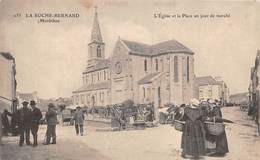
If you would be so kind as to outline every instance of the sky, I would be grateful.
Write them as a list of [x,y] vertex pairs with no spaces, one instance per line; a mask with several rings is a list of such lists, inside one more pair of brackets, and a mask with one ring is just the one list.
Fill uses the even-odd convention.
[[[150,44],[156,43],[172,39],[176,40],[183,44],[195,52],[195,72],[196,76],[203,76],[208,75],[217,76],[221,76],[228,86],[231,93],[247,92],[250,79],[250,69],[253,64],[257,51],[260,47],[259,17],[260,11],[258,2],[248,1],[222,1],[215,2],[212,0],[207,2],[203,1],[145,0],[141,1],[134,0],[130,1],[120,0],[101,0],[97,1],[85,0],[0,0],[0,52],[12,52],[16,59],[18,91],[23,92],[30,92],[37,91],[39,97],[46,98],[71,97],[72,91],[82,86],[82,73],[86,67],[87,57],[87,44],[89,43],[94,14],[94,6],[98,6],[98,15],[103,39],[106,45],[105,53],[107,58],[111,54],[116,41],[118,38]],[[38,23],[39,18],[35,17],[27,19],[25,15],[37,13],[78,13],[80,18],[59,18],[60,23]],[[230,18],[154,18],[154,14],[160,14],[176,14],[201,15],[214,14],[229,14]],[[21,13],[22,17],[15,17],[16,13]]]

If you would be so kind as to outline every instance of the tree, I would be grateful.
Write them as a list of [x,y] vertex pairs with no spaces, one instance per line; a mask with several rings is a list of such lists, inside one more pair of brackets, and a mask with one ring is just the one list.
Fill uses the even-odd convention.
[[61,113],[66,107],[66,105],[62,104],[60,105],[58,105],[58,107]]
[[134,105],[134,104],[133,100],[129,99],[126,100],[122,102],[124,103],[122,103],[124,107],[129,108],[133,107]]

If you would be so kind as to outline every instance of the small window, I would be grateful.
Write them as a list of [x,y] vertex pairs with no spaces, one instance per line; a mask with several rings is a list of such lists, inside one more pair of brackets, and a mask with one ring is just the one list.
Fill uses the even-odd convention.
[[81,95],[81,104],[84,104],[84,95]]
[[208,97],[212,97],[212,90],[208,90]]
[[100,80],[100,76],[99,72],[97,72],[97,76],[98,82]]
[[155,59],[155,63],[156,71],[158,71],[158,59]]
[[145,58],[144,63],[144,71],[147,71],[147,60]]
[[143,87],[143,97],[144,99],[146,95],[145,94],[145,87]]
[[106,80],[106,71],[104,69],[104,80]]
[[174,58],[174,82],[178,82],[178,77],[179,79],[178,72],[178,58],[176,55]]
[[97,46],[97,57],[100,58],[101,58],[101,47],[99,46]]
[[164,68],[163,65],[163,59],[160,60],[161,66],[161,67],[162,72]]

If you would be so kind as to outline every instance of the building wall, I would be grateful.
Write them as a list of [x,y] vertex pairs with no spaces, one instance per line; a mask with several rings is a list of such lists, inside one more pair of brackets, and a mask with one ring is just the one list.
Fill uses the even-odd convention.
[[103,69],[92,72],[87,73],[83,74],[83,78],[82,76],[83,81],[83,85],[88,85],[95,84],[103,82],[107,82],[110,81],[110,73],[109,68],[105,68],[107,69]]
[[87,91],[78,93],[74,93],[73,98],[73,104],[81,106],[93,106],[93,102],[94,104],[94,106],[105,106],[110,104],[110,90],[108,89],[103,89],[99,90]]
[[[113,50],[113,53],[110,59],[110,68],[85,74],[83,76],[83,84],[86,85],[107,81],[109,81],[111,85],[109,94],[110,98],[105,104],[114,104],[121,103],[125,100],[130,99],[137,103],[145,103],[160,102],[161,106],[170,103],[178,104],[187,103],[190,99],[194,97],[193,93],[194,75],[194,60],[193,55],[189,55],[184,53],[171,53],[153,57],[142,56],[130,54],[128,49],[123,42],[119,39],[116,44]],[[155,72],[160,72],[160,76],[156,80],[156,81],[148,85],[139,85],[138,81],[143,78],[147,75]],[[174,57],[178,58],[178,81],[173,80],[176,73],[174,73]],[[75,102],[78,104],[81,104],[79,100],[82,95],[74,95]],[[84,93],[86,98],[86,94],[100,95],[92,90],[91,93]],[[189,73],[187,68],[187,58],[189,58]],[[111,76],[104,80],[104,73]],[[161,95],[158,95],[158,90],[160,90]],[[189,74],[189,80],[186,79]],[[145,67],[145,60],[146,62],[146,70]],[[160,96],[160,101],[157,100]],[[145,93],[146,97],[143,97]]]
[[[171,99],[170,100],[171,103],[178,104],[186,103],[190,101],[190,99],[194,97],[193,91],[194,79],[194,59],[192,55],[183,54],[179,53],[181,54],[171,54],[170,59],[170,95]],[[175,65],[175,59],[177,56],[178,68],[178,73],[175,73],[174,67]],[[189,81],[187,81],[187,75],[188,77],[187,70],[187,59],[189,56]],[[176,82],[175,76],[178,75],[178,79]]]
[[220,85],[205,85],[203,86],[199,86],[199,100],[203,100],[212,99],[220,100],[221,96],[222,88]]
[[[150,73],[151,73],[152,67],[153,67],[152,63],[152,59],[148,57],[139,56],[133,55],[131,55],[131,63],[132,69],[131,73],[132,77],[131,79],[133,87],[134,97],[134,101],[138,103],[140,103],[139,95],[140,96],[141,96],[139,92],[139,88],[138,81]],[[145,59],[147,62],[147,71],[145,71],[144,67],[144,63]],[[137,68],[138,65],[138,70]]]
[[132,99],[131,95],[129,98],[131,91],[129,84],[129,82],[130,76],[132,71],[129,68],[130,62],[131,64],[130,59],[127,48],[124,46],[120,40],[118,40],[114,48],[113,53],[113,54],[110,59],[110,63],[111,81],[111,102],[112,104],[121,103],[125,100],[128,99]]
[[138,91],[140,94],[138,102],[141,104],[143,104],[152,103],[154,100],[154,95],[153,88],[152,84],[145,84],[143,85],[139,85],[139,91]]
[[[0,99],[3,103],[8,104],[4,106],[0,106],[0,111],[1,113],[4,109],[8,109],[10,111],[11,108],[10,108],[12,104],[10,100],[14,99],[13,98],[13,81],[12,76],[13,78],[12,69],[12,65],[11,61],[7,60],[6,58],[1,55],[0,56],[0,97],[1,95]],[[8,106],[9,104],[10,106]],[[9,100],[6,100],[7,99]]]
[[230,96],[230,98],[229,102],[235,104],[248,104],[249,100],[249,98],[247,94],[243,94],[245,95],[234,96]]

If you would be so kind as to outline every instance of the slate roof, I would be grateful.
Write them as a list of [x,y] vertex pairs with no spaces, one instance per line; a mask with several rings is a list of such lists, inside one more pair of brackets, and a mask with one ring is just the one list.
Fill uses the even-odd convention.
[[172,40],[166,41],[152,45],[150,45],[142,43],[125,40],[122,40],[123,43],[130,49],[130,53],[133,54],[141,55],[146,56],[155,56],[167,53],[182,53],[193,54],[195,53],[182,44],[175,40]]
[[222,83],[220,81],[216,81],[212,76],[204,76],[202,77],[196,77],[195,80],[196,85],[200,86],[207,85],[218,85]]
[[110,64],[110,60],[109,59],[106,59],[102,60],[92,67],[90,68],[85,68],[87,69],[83,72],[86,73],[93,72],[94,71],[101,70],[107,68],[109,68]]
[[139,86],[140,85],[143,84],[147,84],[152,83],[154,78],[160,74],[160,72],[153,72],[155,73],[151,73],[147,75],[138,81]]
[[100,82],[102,83],[97,83],[83,86],[75,91],[73,91],[73,93],[77,93],[85,91],[99,90],[104,89],[109,89],[110,87],[110,83],[108,82]]

